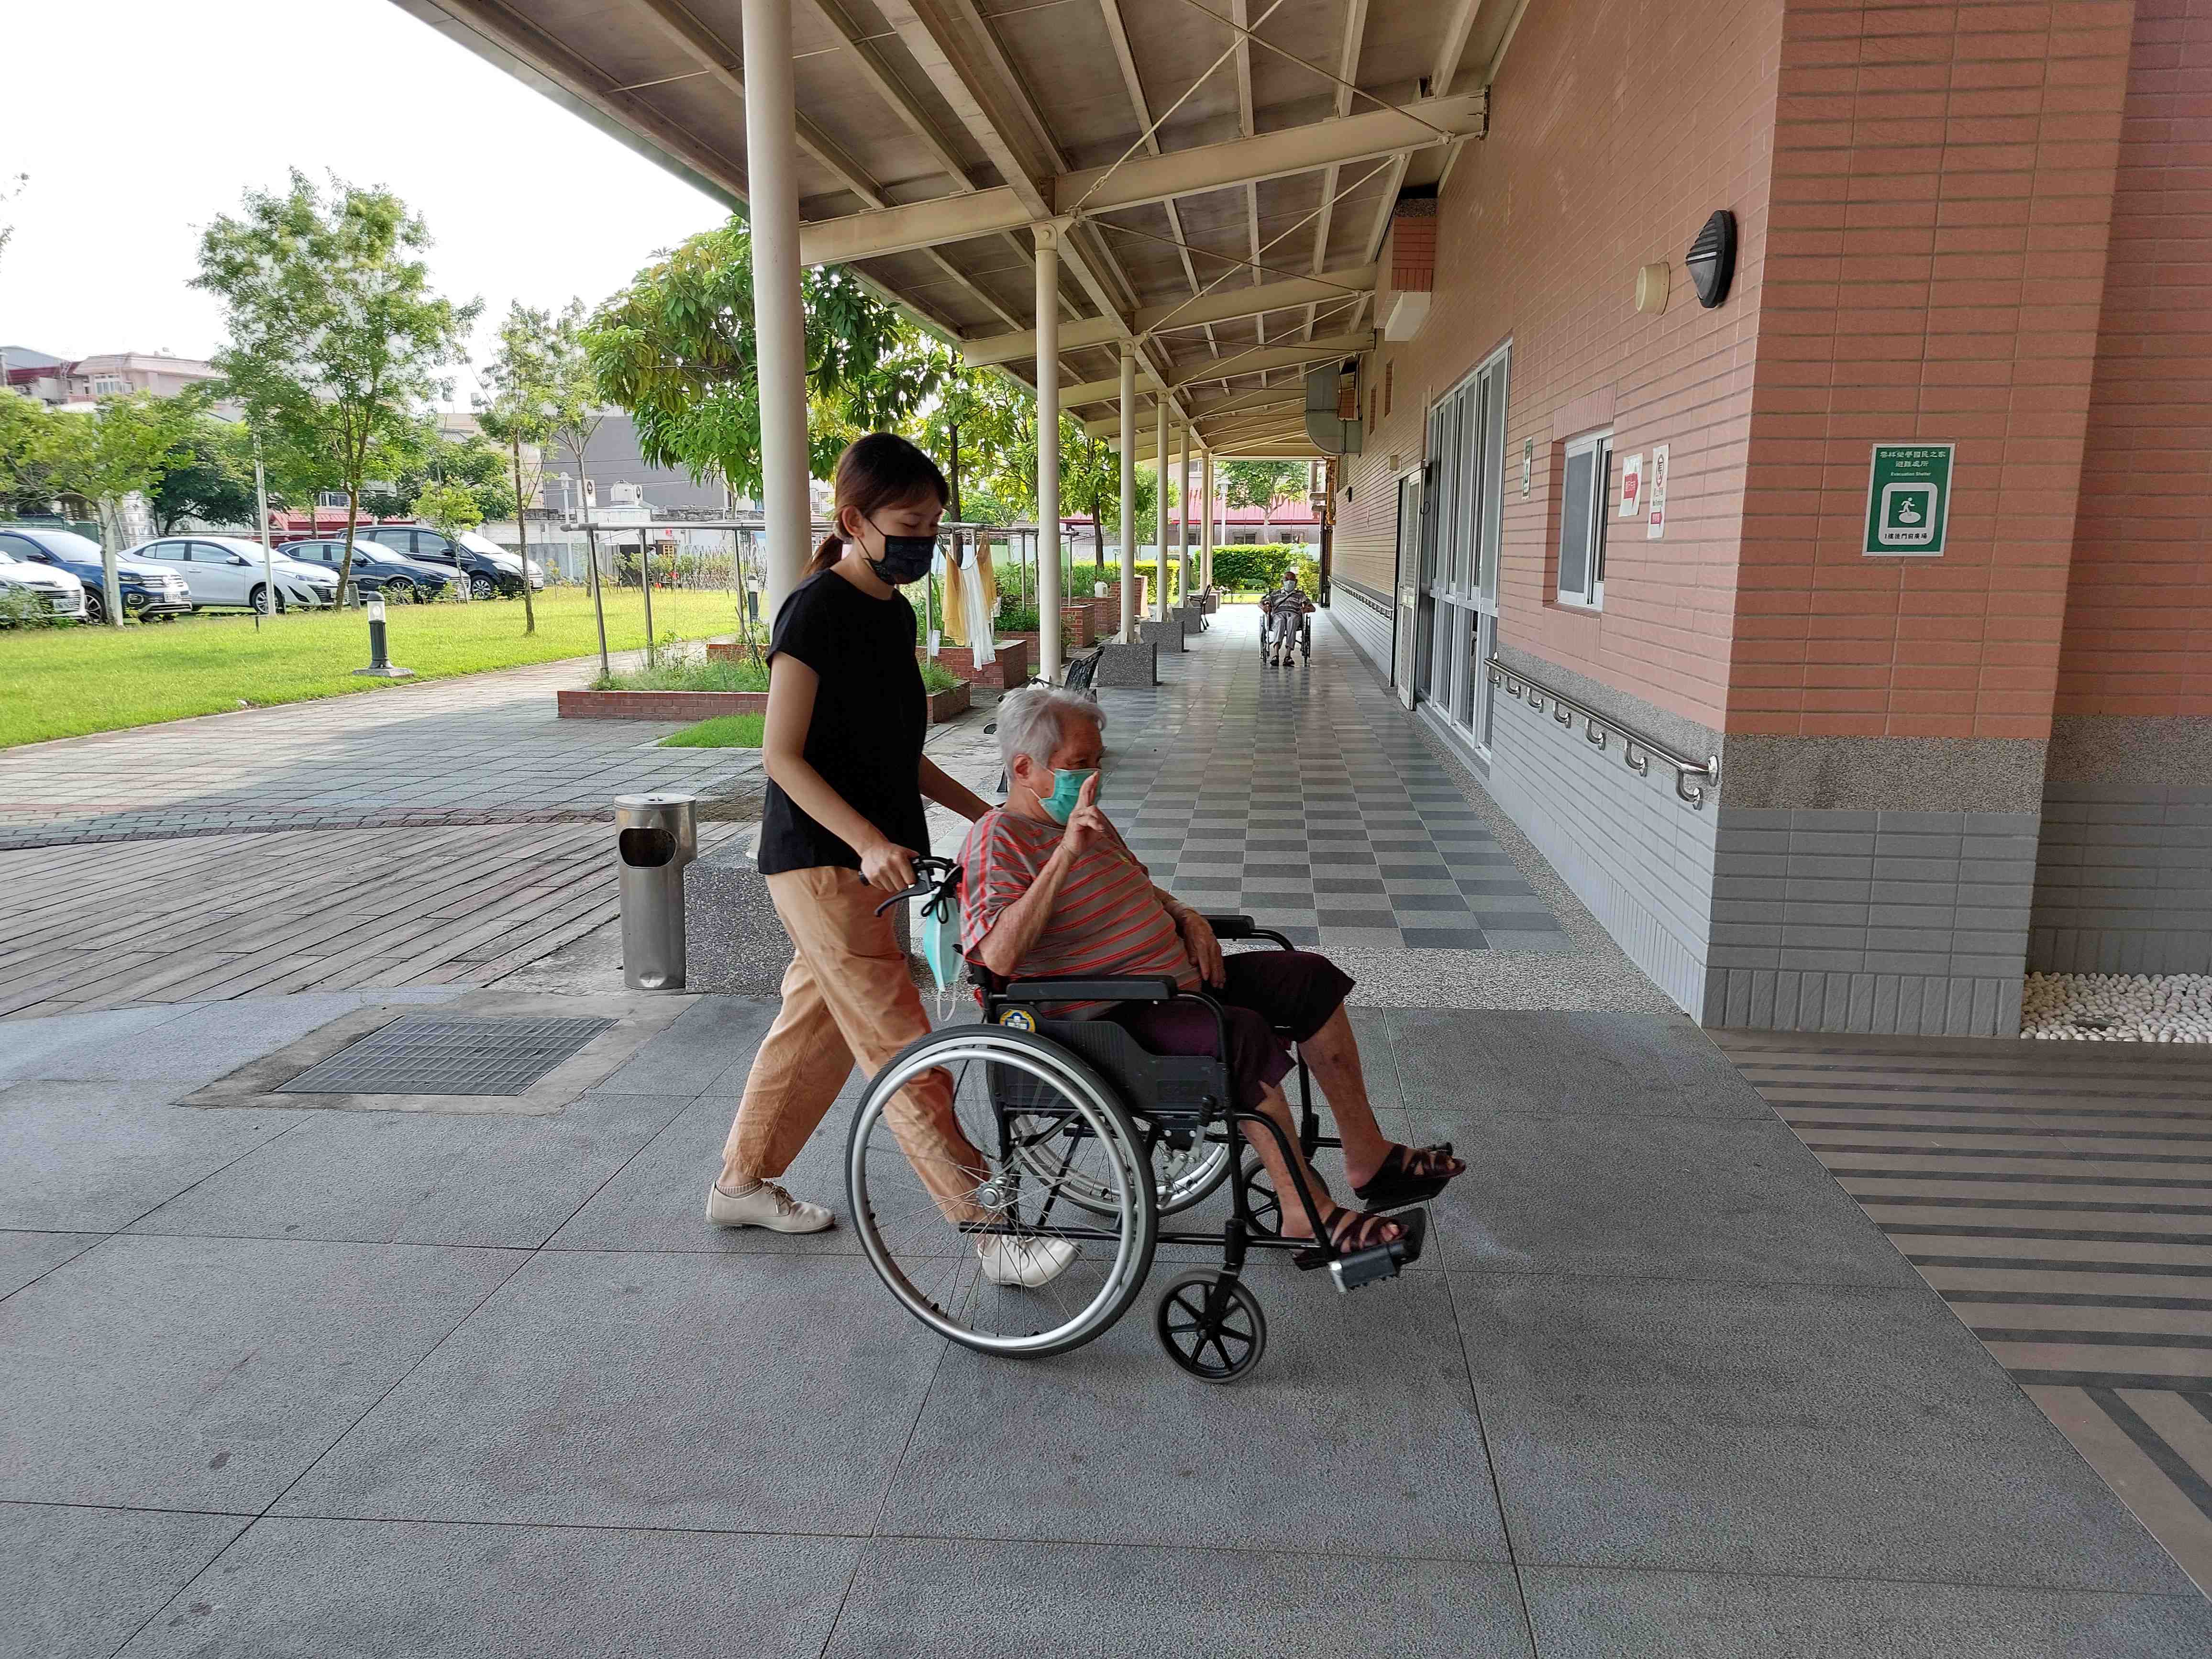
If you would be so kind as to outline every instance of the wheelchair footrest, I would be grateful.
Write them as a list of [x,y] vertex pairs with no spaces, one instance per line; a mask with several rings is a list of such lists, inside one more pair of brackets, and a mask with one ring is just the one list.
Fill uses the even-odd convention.
[[1413,1209],[1394,1218],[1406,1228],[1401,1237],[1386,1244],[1346,1255],[1330,1263],[1330,1275],[1340,1294],[1397,1275],[1402,1268],[1419,1260],[1425,1240],[1427,1215],[1425,1210]]

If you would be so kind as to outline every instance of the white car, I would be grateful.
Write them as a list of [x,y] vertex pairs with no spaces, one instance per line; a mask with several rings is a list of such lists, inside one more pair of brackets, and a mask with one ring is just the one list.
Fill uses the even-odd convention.
[[235,537],[195,534],[159,538],[128,550],[128,558],[174,571],[185,580],[195,610],[219,607],[271,610],[269,581],[274,581],[273,610],[322,608],[336,603],[337,573],[276,552],[266,556],[259,542]]
[[84,585],[74,574],[40,563],[14,558],[0,550],[0,594],[28,593],[48,617],[82,622],[87,617]]

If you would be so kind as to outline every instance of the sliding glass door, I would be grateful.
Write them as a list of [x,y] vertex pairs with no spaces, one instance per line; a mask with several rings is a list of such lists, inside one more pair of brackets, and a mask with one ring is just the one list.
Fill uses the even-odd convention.
[[1416,684],[1418,696],[1486,753],[1490,742],[1491,690],[1484,665],[1496,647],[1499,544],[1502,528],[1507,352],[1502,349],[1434,406],[1430,413],[1423,506],[1424,540],[1419,626],[1425,635]]

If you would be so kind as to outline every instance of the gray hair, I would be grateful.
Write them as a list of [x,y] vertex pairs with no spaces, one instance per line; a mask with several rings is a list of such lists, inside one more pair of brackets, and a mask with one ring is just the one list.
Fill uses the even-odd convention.
[[1072,714],[1091,721],[1103,732],[1106,723],[1105,714],[1092,695],[1047,685],[1032,685],[1012,691],[1002,698],[998,709],[997,736],[1003,763],[1010,770],[1017,756],[1025,755],[1039,765],[1048,765],[1063,738],[1063,719]]

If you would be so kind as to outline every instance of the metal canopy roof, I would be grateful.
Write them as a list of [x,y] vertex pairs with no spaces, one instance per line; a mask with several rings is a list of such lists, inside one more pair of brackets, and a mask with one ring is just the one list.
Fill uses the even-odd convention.
[[[1376,260],[1398,193],[1439,179],[1460,143],[1485,131],[1487,84],[1528,0],[792,0],[803,251],[808,262],[844,264],[976,361],[1034,380],[1032,223],[1073,220],[1060,240],[1062,407],[1109,431],[1116,428],[1120,342],[1136,340],[1147,430],[1161,387],[1212,450],[1310,454],[1298,404],[1304,368],[1366,345]],[[394,0],[401,6],[735,207],[746,198],[740,0]]]

